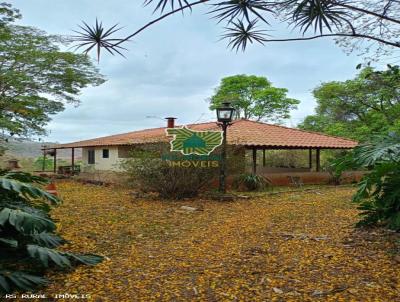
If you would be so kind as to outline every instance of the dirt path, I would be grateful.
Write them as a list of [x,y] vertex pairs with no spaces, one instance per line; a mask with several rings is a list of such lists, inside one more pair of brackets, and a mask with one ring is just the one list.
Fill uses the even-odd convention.
[[[65,204],[55,210],[53,215],[59,220],[61,233],[73,244],[65,248],[105,255],[108,259],[96,267],[81,267],[71,273],[55,275],[51,278],[55,283],[41,292],[52,296],[56,293],[91,294],[89,301],[300,301],[400,301],[400,264],[395,262],[391,253],[397,248],[394,235],[390,233],[371,233],[355,232],[352,225],[357,219],[357,213],[350,201],[352,190],[348,188],[323,190],[319,192],[292,193],[230,203],[203,201],[188,201],[178,202],[139,200],[130,197],[127,191],[65,182],[58,186]],[[204,209],[193,212],[181,209],[182,204]]]

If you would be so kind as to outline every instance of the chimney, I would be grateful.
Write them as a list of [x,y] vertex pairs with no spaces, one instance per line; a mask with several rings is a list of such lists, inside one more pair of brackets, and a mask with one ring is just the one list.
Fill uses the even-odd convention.
[[175,119],[177,118],[173,117],[168,117],[164,118],[167,120],[167,128],[174,128],[175,126]]

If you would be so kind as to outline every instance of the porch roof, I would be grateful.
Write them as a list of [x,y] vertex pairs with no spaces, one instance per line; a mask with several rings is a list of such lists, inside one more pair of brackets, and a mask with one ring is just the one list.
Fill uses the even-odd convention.
[[[250,148],[291,149],[306,149],[310,148],[331,149],[350,149],[355,147],[358,143],[355,141],[329,135],[276,125],[242,119],[233,122],[228,129],[227,136],[227,143],[230,145],[238,145]],[[151,143],[168,142],[170,138],[167,137],[165,131],[166,127],[161,127],[130,132],[69,143],[55,145],[47,148],[48,149],[80,148],[85,147],[108,146],[131,145]],[[185,125],[190,129],[198,131],[212,130],[216,130],[220,129],[216,122],[209,122]]]

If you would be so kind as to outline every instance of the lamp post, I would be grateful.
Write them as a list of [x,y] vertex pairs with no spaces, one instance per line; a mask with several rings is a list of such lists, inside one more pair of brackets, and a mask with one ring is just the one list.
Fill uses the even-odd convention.
[[224,102],[221,107],[216,108],[217,115],[217,119],[223,131],[223,137],[221,157],[220,167],[219,184],[219,191],[222,193],[226,193],[225,176],[226,178],[226,146],[227,128],[232,120],[233,114],[235,110],[231,106],[230,102]]

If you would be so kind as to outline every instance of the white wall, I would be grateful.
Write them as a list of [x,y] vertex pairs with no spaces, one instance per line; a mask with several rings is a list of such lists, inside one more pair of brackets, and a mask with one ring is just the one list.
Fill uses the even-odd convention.
[[[118,147],[108,146],[103,146],[99,147],[87,148],[82,148],[82,152],[83,170],[88,172],[92,170],[111,171],[120,171],[119,164],[122,159],[118,158]],[[95,165],[88,165],[88,150],[92,150],[90,149],[95,149]],[[103,158],[103,149],[109,149],[109,158]]]

